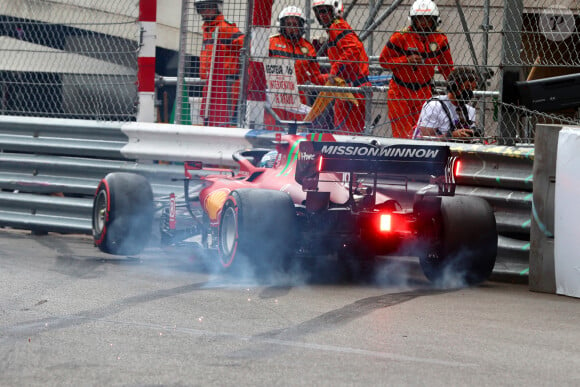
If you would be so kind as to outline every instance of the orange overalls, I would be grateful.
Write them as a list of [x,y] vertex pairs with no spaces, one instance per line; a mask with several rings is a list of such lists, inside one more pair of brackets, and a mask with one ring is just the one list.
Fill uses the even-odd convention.
[[[269,57],[278,57],[294,59],[295,63],[294,67],[296,76],[297,84],[301,85],[308,83],[319,85],[324,85],[328,75],[323,75],[320,70],[319,64],[316,60],[316,52],[312,44],[302,37],[297,41],[290,40],[279,34],[270,37],[269,44]],[[305,117],[297,113],[293,113],[282,109],[273,109],[281,120],[301,120]],[[300,99],[302,104],[307,104],[305,93],[300,90]]]
[[[423,103],[432,96],[431,82],[437,65],[441,74],[446,80],[453,67],[453,62],[447,38],[444,34],[438,32],[427,34],[417,34],[409,26],[403,30],[395,32],[391,37],[383,49],[380,56],[380,65],[384,68],[392,71],[392,79],[390,80],[387,100],[388,108],[388,114],[392,129],[393,137],[404,138],[412,138],[413,128],[419,117]],[[406,56],[417,54],[423,56],[423,64],[408,64]]]
[[[200,78],[206,80],[203,90],[203,95],[200,114],[206,125],[213,126],[219,126],[230,122],[234,119],[240,90],[239,58],[244,36],[235,24],[226,20],[223,15],[219,15],[210,22],[204,22],[202,26],[203,34],[203,45],[200,55]],[[213,66],[212,70],[212,56],[215,56]]]
[[[348,85],[352,87],[369,86],[371,85],[368,79],[369,71],[368,57],[363,44],[351,27],[344,19],[338,17],[327,30],[329,38],[327,43],[328,49],[328,56],[331,63],[330,76],[339,77],[345,80]],[[336,99],[334,107],[334,120],[336,133],[360,133],[364,131],[366,110],[366,103],[364,93],[353,93],[358,102],[358,106],[349,101]]]

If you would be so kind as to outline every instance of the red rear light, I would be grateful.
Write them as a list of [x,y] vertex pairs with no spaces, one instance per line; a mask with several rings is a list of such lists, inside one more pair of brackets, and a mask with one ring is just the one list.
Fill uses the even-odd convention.
[[382,234],[393,233],[397,234],[410,232],[409,225],[405,214],[396,213],[388,212],[380,212],[377,218],[375,218],[374,222],[377,232]]
[[319,156],[318,165],[318,172],[321,172],[322,171],[323,161],[323,156],[321,155]]
[[391,214],[381,214],[379,219],[379,231],[382,232],[390,232],[392,229],[392,218]]
[[454,164],[453,167],[453,174],[454,180],[459,175],[461,166],[461,161],[458,159],[456,159]]

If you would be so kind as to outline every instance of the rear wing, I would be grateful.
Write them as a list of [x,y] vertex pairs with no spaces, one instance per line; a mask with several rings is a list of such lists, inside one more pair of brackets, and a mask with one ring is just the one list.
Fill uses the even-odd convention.
[[438,184],[443,191],[454,188],[454,181],[453,170],[455,159],[451,154],[449,146],[443,145],[401,144],[382,146],[363,143],[329,142],[318,142],[304,141],[299,144],[299,153],[297,158],[296,181],[301,184],[304,190],[317,190],[320,172],[374,173],[384,175],[401,176],[407,178],[425,179],[434,184]]

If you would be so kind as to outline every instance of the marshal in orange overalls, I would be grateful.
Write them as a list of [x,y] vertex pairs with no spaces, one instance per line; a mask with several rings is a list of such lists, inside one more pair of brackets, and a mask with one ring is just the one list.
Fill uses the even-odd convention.
[[[412,138],[412,130],[418,119],[423,103],[432,96],[431,84],[437,67],[446,80],[453,67],[453,62],[447,38],[443,33],[436,32],[427,34],[420,34],[413,31],[414,27],[410,26],[393,34],[383,49],[380,56],[380,65],[384,68],[392,71],[392,77],[389,84],[388,97],[388,115],[391,122],[393,137],[404,138]],[[406,56],[417,54],[422,56],[423,64],[412,65],[408,64]]]
[[[200,55],[200,78],[206,80],[203,90],[203,95],[200,114],[205,124],[211,126],[225,125],[234,121],[240,89],[240,74],[239,61],[240,51],[243,45],[243,35],[235,24],[226,20],[223,15],[219,15],[209,22],[204,22],[202,26],[203,34],[203,45]],[[212,56],[215,56],[213,63],[212,70]]]

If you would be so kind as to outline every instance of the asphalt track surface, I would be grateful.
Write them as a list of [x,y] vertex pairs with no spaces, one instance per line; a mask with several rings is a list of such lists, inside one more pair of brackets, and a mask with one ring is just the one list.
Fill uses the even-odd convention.
[[442,289],[428,283],[413,260],[386,261],[372,283],[342,283],[332,278],[330,265],[313,270],[315,274],[257,281],[252,277],[236,278],[208,270],[206,266],[181,254],[169,256],[152,247],[136,258],[112,257],[100,253],[87,236],[34,236],[27,232],[0,230],[0,386],[243,386],[302,385],[485,386],[580,386],[580,300],[568,297],[530,292],[527,285],[506,280],[487,282],[478,287]]

